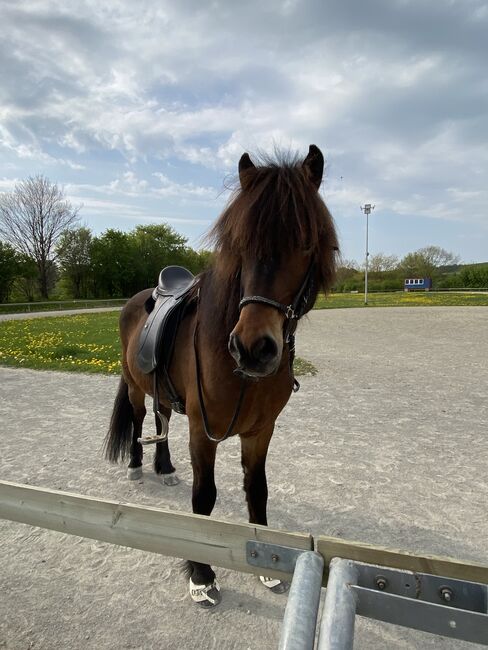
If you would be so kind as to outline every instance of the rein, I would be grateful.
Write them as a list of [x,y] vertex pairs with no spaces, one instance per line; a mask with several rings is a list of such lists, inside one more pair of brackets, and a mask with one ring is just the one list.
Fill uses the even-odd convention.
[[[295,349],[295,332],[297,323],[304,313],[310,291],[312,268],[311,262],[301,286],[294,300],[289,306],[265,297],[255,295],[242,298],[239,303],[239,313],[248,304],[262,304],[275,308],[285,315],[284,327],[284,340],[289,347],[290,363],[290,371],[292,372]],[[199,324],[197,316],[193,337],[195,360],[196,379],[200,410],[206,436],[212,442],[219,443],[225,440],[232,434],[240,413],[249,380],[237,369],[233,372],[241,378],[240,394],[229,425],[224,435],[218,438],[211,431],[205,406],[201,378],[201,369],[198,351],[198,328]],[[293,392],[297,392],[300,387],[299,382],[293,377]]]
[[213,435],[208,420],[208,416],[205,408],[201,378],[201,370],[198,352],[197,340],[198,328],[198,321],[197,319],[194,332],[194,344],[195,360],[196,376],[198,393],[200,410],[206,436],[211,441],[217,443],[221,442],[231,435],[239,415],[242,405],[247,387],[245,379],[241,375],[241,386],[238,401],[230,423],[224,435],[220,439]]

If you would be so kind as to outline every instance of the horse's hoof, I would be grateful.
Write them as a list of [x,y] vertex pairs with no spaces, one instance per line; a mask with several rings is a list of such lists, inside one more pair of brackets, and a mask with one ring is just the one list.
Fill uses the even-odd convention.
[[143,473],[142,466],[137,466],[139,467],[128,467],[127,472],[127,478],[130,480],[137,480],[142,478]]
[[278,594],[282,594],[288,591],[290,587],[290,583],[288,582],[279,580],[279,579],[262,576],[259,576],[261,582],[265,587],[269,589],[274,593]]
[[217,606],[221,602],[220,587],[217,581],[215,579],[210,585],[195,585],[190,577],[189,586],[191,599],[200,606],[205,608],[209,608]]
[[164,485],[170,486],[174,486],[179,484],[180,481],[177,475],[174,472],[170,474],[161,474]]

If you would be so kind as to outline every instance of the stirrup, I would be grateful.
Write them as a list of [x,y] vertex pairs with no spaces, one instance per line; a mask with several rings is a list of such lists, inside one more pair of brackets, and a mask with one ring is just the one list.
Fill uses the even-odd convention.
[[156,444],[160,442],[166,442],[168,438],[169,427],[169,423],[167,417],[162,413],[158,410],[155,414],[158,416],[162,426],[162,430],[161,434],[142,436],[137,438],[137,442],[143,445]]
[[220,586],[216,579],[210,585],[196,585],[190,577],[189,584],[190,582],[190,595],[193,601],[204,607],[212,607],[217,605],[221,601],[220,592]]
[[144,446],[152,444],[156,444],[158,443],[167,441],[167,434],[166,436],[158,435],[147,435],[149,436],[145,436],[137,438],[137,442]]

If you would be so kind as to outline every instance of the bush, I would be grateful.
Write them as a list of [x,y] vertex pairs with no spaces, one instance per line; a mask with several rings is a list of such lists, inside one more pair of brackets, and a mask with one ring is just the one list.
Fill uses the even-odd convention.
[[468,288],[488,288],[488,264],[478,264],[465,267],[460,271],[460,276],[463,286]]

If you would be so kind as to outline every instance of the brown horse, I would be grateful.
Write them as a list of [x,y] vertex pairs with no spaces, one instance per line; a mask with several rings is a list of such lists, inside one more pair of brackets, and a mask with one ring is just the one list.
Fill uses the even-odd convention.
[[[265,462],[276,419],[288,401],[294,385],[293,370],[294,334],[298,320],[312,308],[319,291],[329,291],[334,279],[338,246],[333,220],[318,191],[322,180],[324,160],[319,148],[312,144],[304,161],[281,155],[277,161],[265,159],[256,167],[246,153],[239,161],[239,186],[210,233],[215,249],[212,267],[200,275],[187,309],[178,329],[169,373],[173,384],[184,405],[189,420],[190,448],[193,476],[192,504],[194,513],[210,516],[216,500],[214,469],[217,442],[235,433],[240,436],[245,491],[251,523],[267,525],[267,486]],[[106,442],[106,455],[112,461],[129,456],[129,476],[138,477],[142,474],[142,445],[138,442],[145,413],[145,395],[153,395],[153,378],[142,372],[137,362],[139,336],[147,317],[147,303],[151,296],[151,288],[139,293],[127,302],[119,318],[123,355],[123,371]],[[204,606],[212,606],[220,601],[220,590],[211,566],[199,563],[187,562],[192,599]],[[156,444],[154,470],[165,477],[165,483],[176,482],[167,442]],[[172,409],[162,382],[158,382],[159,410],[169,419]],[[261,578],[264,584],[276,591],[285,589],[282,583]],[[156,428],[161,432],[161,423],[156,416]]]

